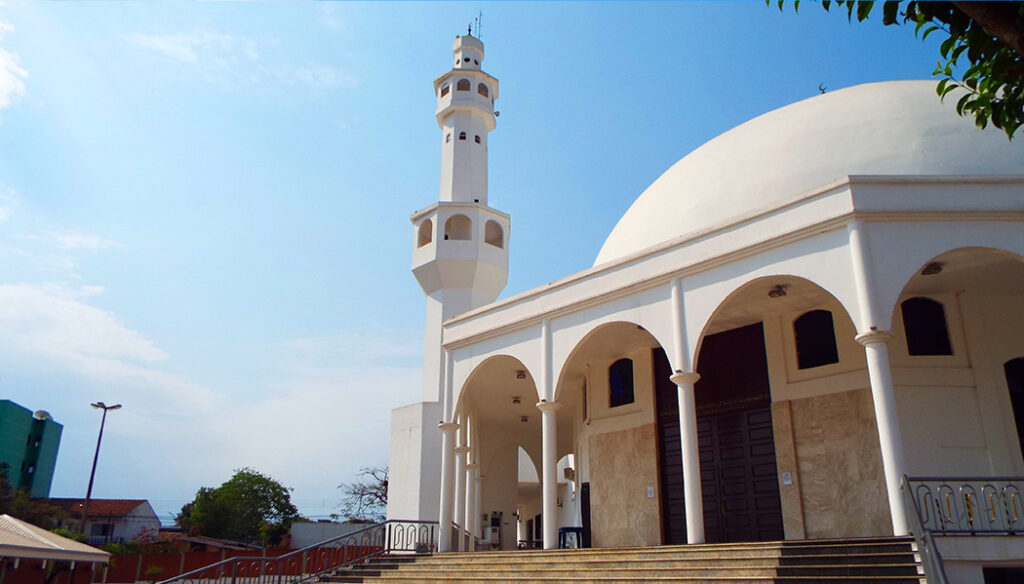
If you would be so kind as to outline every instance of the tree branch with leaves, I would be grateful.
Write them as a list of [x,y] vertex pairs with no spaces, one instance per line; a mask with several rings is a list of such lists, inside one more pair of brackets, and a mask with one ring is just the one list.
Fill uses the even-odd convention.
[[[959,89],[961,94],[954,106],[959,115],[972,117],[979,128],[985,128],[989,123],[1005,132],[1010,140],[1024,123],[1024,2],[939,2],[890,0],[881,3],[883,25],[914,24],[916,34],[923,39],[934,33],[946,35],[939,48],[940,58],[932,75],[940,78],[936,92],[943,99]],[[822,0],[821,5],[827,12],[834,6],[845,10],[850,20],[865,21],[878,3],[864,0]],[[797,11],[800,1],[791,2]],[[785,2],[779,0],[777,4],[781,10]]]

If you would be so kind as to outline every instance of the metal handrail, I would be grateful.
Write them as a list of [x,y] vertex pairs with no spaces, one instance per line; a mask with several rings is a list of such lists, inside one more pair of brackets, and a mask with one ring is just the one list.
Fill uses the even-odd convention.
[[910,486],[910,480],[905,474],[902,478],[901,490],[908,505],[907,514],[911,524],[910,530],[915,539],[925,572],[926,580],[932,584],[948,584],[948,579],[945,572],[941,554],[935,543],[930,530],[926,529],[924,517]]
[[327,571],[351,565],[385,553],[399,551],[426,553],[436,551],[439,533],[437,521],[401,520],[388,520],[299,549],[277,557],[233,557],[163,581],[158,584],[219,584],[226,581],[232,584],[296,584],[305,582]]
[[935,543],[936,536],[1005,536],[1024,535],[1024,477],[1001,476],[997,477],[913,477],[903,476],[901,486],[907,505],[907,514],[929,582],[944,584],[948,582],[941,554]]

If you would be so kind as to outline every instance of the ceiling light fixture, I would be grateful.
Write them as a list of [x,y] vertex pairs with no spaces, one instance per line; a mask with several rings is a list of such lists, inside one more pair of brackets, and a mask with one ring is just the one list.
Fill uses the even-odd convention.
[[518,380],[526,379],[526,372],[523,370],[516,370],[515,373],[515,378]]

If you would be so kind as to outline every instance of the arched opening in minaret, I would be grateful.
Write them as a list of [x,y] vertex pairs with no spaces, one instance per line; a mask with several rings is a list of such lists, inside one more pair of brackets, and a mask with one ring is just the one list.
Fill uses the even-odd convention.
[[499,248],[503,248],[503,230],[501,226],[497,221],[489,220],[485,225],[485,242]]
[[471,239],[471,231],[472,225],[471,221],[467,216],[460,214],[456,214],[449,218],[445,224],[445,240],[467,240]]
[[450,88],[450,84],[446,84],[441,87],[440,93],[440,97],[444,97],[449,94]]
[[470,91],[471,87],[471,82],[467,79],[459,79],[456,85],[456,91]]
[[418,227],[417,247],[422,247],[432,242],[432,233],[433,227],[431,219],[425,219]]
[[489,91],[487,85],[480,83],[478,86],[478,92],[481,96],[488,97],[489,97]]

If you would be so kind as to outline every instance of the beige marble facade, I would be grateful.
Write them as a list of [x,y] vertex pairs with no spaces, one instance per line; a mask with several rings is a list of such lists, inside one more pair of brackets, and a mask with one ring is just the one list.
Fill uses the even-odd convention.
[[[647,424],[642,426],[591,436],[589,440],[590,461],[592,543],[594,547],[657,545],[661,543],[655,425]],[[654,497],[648,498],[649,489],[653,490]]]
[[786,537],[797,536],[797,524],[803,525],[803,536],[810,538],[857,537],[892,534],[891,520],[884,479],[877,428],[870,391],[867,388],[773,404],[778,463],[780,472],[793,472],[794,485],[781,485]]

